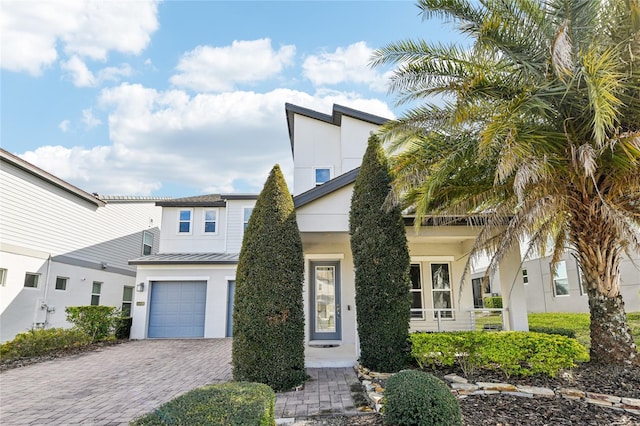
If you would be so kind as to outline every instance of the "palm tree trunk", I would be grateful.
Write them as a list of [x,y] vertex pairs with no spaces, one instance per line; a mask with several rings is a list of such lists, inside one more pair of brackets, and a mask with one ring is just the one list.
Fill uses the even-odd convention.
[[607,226],[607,221],[600,218],[594,218],[597,209],[590,209],[590,214],[583,216],[578,220],[574,220],[573,233],[574,244],[577,249],[577,255],[587,289],[591,319],[590,332],[591,340],[590,357],[592,362],[599,363],[628,364],[640,362],[637,350],[626,316],[623,299],[620,293],[620,276],[619,267],[623,250],[612,226]]

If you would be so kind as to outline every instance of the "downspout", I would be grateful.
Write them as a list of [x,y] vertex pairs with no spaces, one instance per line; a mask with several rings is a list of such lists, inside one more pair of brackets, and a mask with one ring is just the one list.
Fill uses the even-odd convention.
[[45,310],[44,317],[44,321],[42,324],[42,328],[45,329],[48,323],[48,318],[50,310],[47,303],[49,284],[49,278],[52,258],[50,253],[47,259],[47,266],[44,279],[44,292],[42,298],[38,302],[36,306],[36,312],[34,320],[34,329],[38,323],[39,325],[38,319],[38,310]]

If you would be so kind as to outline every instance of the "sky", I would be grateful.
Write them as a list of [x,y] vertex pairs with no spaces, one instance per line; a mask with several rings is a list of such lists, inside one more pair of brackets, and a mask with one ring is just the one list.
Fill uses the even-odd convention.
[[291,188],[292,161],[285,114],[285,102],[330,114],[334,103],[392,119],[400,116],[407,106],[396,105],[397,97],[386,90],[392,68],[370,68],[372,52],[387,44],[405,39],[458,42],[460,38],[450,24],[423,20],[414,1],[222,1],[134,0],[116,1],[54,0],[2,0],[0,7],[0,120],[0,147],[86,191],[100,194],[180,197],[216,193],[259,193],[271,168],[279,163]]

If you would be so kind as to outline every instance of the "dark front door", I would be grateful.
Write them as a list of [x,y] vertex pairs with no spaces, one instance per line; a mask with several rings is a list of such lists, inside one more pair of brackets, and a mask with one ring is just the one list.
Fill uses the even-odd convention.
[[483,308],[483,291],[482,284],[483,278],[473,278],[472,281],[473,296],[474,304],[474,308]]
[[318,261],[310,263],[310,328],[310,340],[341,340],[341,317],[340,294],[340,261]]

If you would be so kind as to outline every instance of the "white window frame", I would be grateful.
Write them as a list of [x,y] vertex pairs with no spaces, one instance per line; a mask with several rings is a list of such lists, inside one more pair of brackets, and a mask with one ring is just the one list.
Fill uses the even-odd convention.
[[523,284],[526,285],[529,283],[528,269],[526,268],[522,268],[522,274]]
[[[437,321],[438,317],[438,310],[446,308],[439,308],[434,305],[436,301],[434,297],[436,293],[444,293],[448,291],[450,298],[450,308],[445,309],[451,309],[451,311],[444,311],[440,317],[441,320],[455,320],[454,304],[454,300],[452,280],[452,270],[450,262],[430,262],[428,271],[431,290],[431,303],[434,310],[433,315],[433,320]],[[449,289],[434,289],[433,273],[432,269],[433,265],[446,265],[448,271],[449,281]],[[451,315],[450,317],[443,315]]]
[[[315,186],[319,186],[323,184],[332,179],[334,175],[333,171],[333,167],[314,167],[313,170],[313,180],[315,184]],[[328,170],[329,172],[329,177],[327,181],[322,182],[318,182],[317,177],[317,172],[320,170]]]
[[4,268],[0,268],[0,286],[6,286],[6,279],[8,271],[8,269]]
[[[219,227],[219,208],[208,208],[203,210],[203,227],[202,232],[206,235],[217,235]],[[206,229],[207,223],[213,223],[215,231],[211,232],[207,232]],[[207,220],[207,212],[213,212],[215,216],[215,220]]]
[[[24,288],[33,289],[37,289],[39,286],[39,281],[41,274],[37,273],[25,272]],[[27,286],[27,278],[28,276],[32,276],[35,277],[35,286]]]
[[[133,286],[123,286],[122,306],[121,307],[122,312],[124,313],[125,309],[125,305],[128,305],[129,309],[129,316],[131,316],[133,312],[132,313],[133,304],[135,289]],[[125,299],[126,290],[130,289],[131,293],[131,297],[130,301]]]
[[[98,306],[100,305],[100,301],[101,293],[103,282],[95,281],[92,282],[91,294],[90,305],[94,306]],[[97,304],[94,304],[93,301],[94,297],[97,297]],[[98,287],[98,292],[94,291],[96,284],[100,287]]]
[[[423,272],[422,263],[420,262],[411,262],[410,267],[418,266],[419,288],[414,288],[412,281],[410,290],[412,298],[411,299],[412,309],[416,309],[416,307],[413,307],[414,295],[417,292],[420,296],[420,309],[424,309],[425,304],[424,295],[424,282],[422,272]],[[416,312],[412,311],[410,318],[413,321],[424,321],[425,319],[424,311]]]
[[[555,271],[552,275],[552,288],[554,297],[570,297],[570,288],[569,283],[568,272],[566,266],[566,261],[563,260],[558,262],[556,266]],[[558,283],[562,280],[566,280],[566,286],[567,294],[558,294],[557,289]],[[561,265],[565,273],[564,277],[558,275],[558,273],[561,269]]]
[[[243,235],[246,230],[250,217],[255,207],[256,206],[249,206],[247,207],[243,207],[242,210],[242,226],[241,230]],[[245,215],[247,210],[251,210],[251,213],[247,219]]]
[[[144,230],[146,231],[143,231],[142,246],[142,255],[149,255],[153,253],[154,235],[152,232],[148,231]],[[151,244],[147,244],[146,241],[146,236],[150,236],[151,240]],[[149,247],[149,253],[145,253],[145,247]]]
[[[180,208],[179,210],[178,208],[177,221],[177,234],[180,235],[192,235],[193,231],[193,226],[194,212],[192,208]],[[189,225],[189,231],[187,232],[181,232],[180,228],[182,223],[188,223]],[[182,212],[186,212],[187,210],[189,213],[189,221],[187,222],[186,220],[182,220],[181,215]]]
[[[67,289],[69,281],[69,277],[57,276],[56,279],[54,286],[54,290],[59,291],[67,291]],[[58,280],[64,280],[64,288],[58,288]]]

